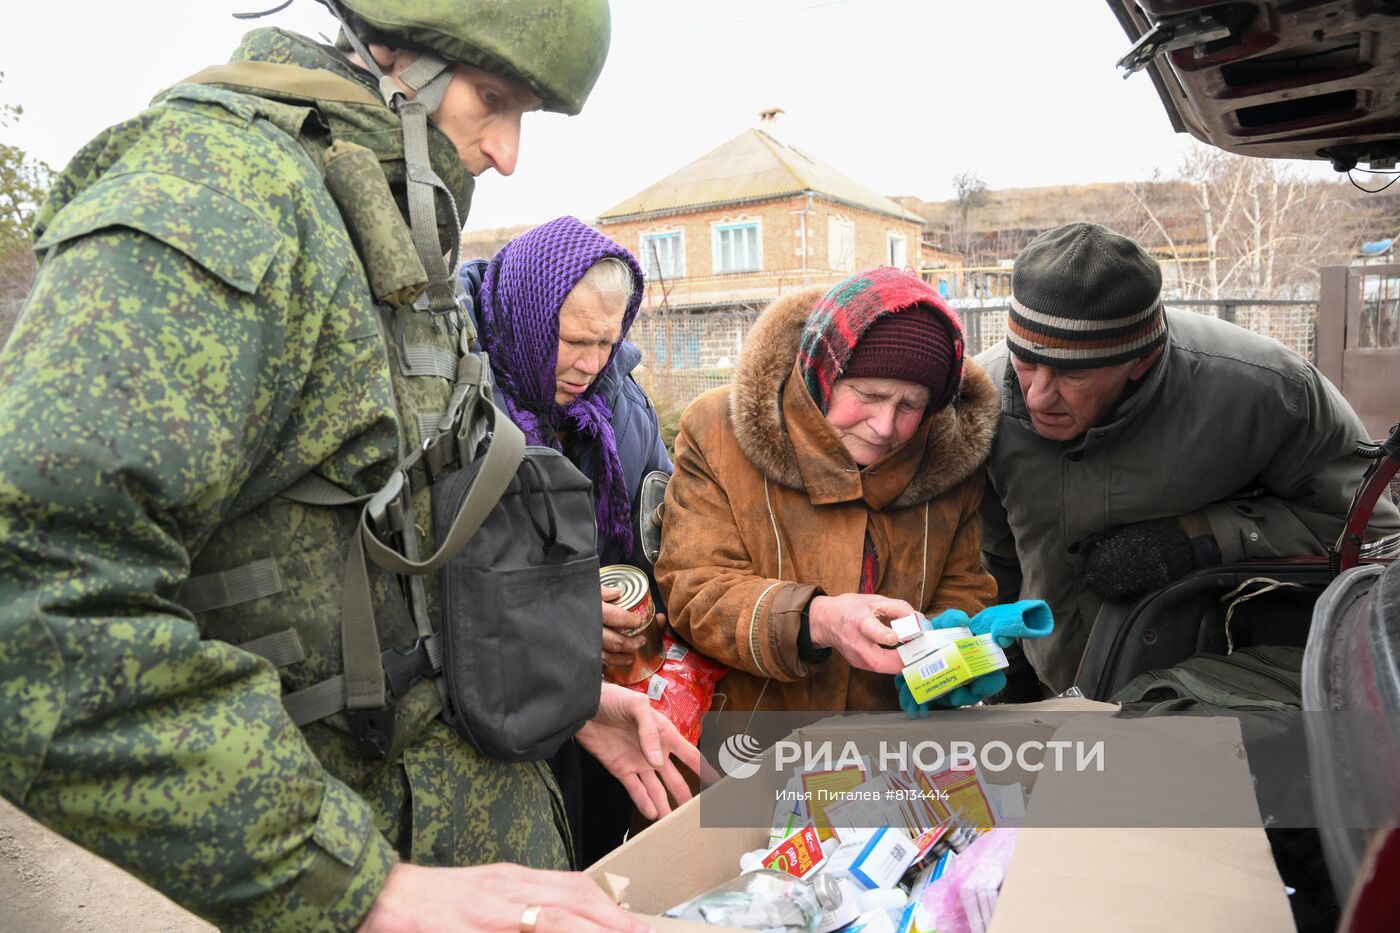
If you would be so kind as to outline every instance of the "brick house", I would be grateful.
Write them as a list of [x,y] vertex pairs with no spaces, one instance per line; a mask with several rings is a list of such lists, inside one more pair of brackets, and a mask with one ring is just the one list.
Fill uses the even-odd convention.
[[[774,298],[806,286],[832,285],[854,271],[878,265],[920,266],[922,217],[759,129],[750,129],[597,216],[597,229],[636,252],[648,276],[643,314],[633,332],[654,367],[705,373],[693,389],[726,380],[753,316]],[[682,397],[694,394],[689,388],[670,393]]]
[[924,240],[921,246],[920,261],[921,276],[945,298],[965,294],[965,259],[959,254],[928,240]]

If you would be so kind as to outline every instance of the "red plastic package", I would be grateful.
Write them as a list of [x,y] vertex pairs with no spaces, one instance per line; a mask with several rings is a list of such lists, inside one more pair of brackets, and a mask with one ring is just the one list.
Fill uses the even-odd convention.
[[703,716],[711,709],[716,683],[729,671],[726,666],[703,655],[674,638],[668,630],[663,635],[664,660],[661,668],[644,680],[627,687],[648,695],[654,708],[666,716],[690,743],[697,743],[701,733]]

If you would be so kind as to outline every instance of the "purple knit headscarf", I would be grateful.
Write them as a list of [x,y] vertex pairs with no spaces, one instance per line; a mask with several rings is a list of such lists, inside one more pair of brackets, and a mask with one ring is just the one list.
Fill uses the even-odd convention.
[[499,391],[497,400],[524,433],[528,444],[562,447],[555,436],[561,430],[597,441],[602,454],[596,477],[591,477],[597,492],[597,523],[600,534],[630,553],[632,546],[629,497],[611,425],[612,411],[597,390],[616,355],[616,349],[586,391],[565,407],[555,403],[560,310],[567,296],[595,263],[612,256],[631,268],[636,286],[622,320],[621,336],[627,335],[642,299],[643,274],[635,257],[624,247],[568,215],[542,225],[507,243],[491,260],[480,290],[481,343],[488,354]]

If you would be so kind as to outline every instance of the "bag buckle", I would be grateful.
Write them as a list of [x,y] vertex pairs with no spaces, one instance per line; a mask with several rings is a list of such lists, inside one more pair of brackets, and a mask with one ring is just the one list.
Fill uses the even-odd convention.
[[390,691],[395,698],[402,697],[415,682],[432,677],[435,672],[427,646],[427,638],[420,637],[409,647],[402,649],[390,649],[382,652],[381,659]]
[[384,707],[377,709],[346,709],[344,714],[347,720],[350,733],[358,744],[361,754],[367,758],[379,760],[387,759],[392,743],[394,732],[396,705],[391,699]]
[[358,744],[361,754],[370,759],[381,760],[388,758],[394,737],[397,703],[418,680],[432,677],[436,674],[425,637],[419,637],[412,646],[401,649],[389,649],[381,652],[381,661],[388,689],[385,706],[375,709],[346,709],[345,714],[351,734]]

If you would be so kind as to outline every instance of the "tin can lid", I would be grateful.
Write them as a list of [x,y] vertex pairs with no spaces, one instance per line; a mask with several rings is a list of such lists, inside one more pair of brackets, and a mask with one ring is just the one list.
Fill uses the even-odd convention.
[[600,581],[602,585],[620,589],[621,595],[614,603],[624,609],[631,609],[643,600],[648,594],[649,586],[646,574],[638,568],[622,564],[600,567]]

